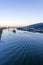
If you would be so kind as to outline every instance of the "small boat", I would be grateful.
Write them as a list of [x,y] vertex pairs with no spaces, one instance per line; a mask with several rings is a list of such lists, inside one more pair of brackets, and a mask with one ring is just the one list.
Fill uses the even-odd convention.
[[16,33],[16,30],[13,30],[14,33]]

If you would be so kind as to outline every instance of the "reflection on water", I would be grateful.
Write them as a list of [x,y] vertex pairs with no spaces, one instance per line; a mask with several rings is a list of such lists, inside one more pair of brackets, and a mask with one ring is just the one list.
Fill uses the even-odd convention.
[[4,31],[3,29],[2,37],[1,38],[3,42],[4,40],[4,43],[1,43],[0,46],[0,65],[43,65],[43,35],[38,33],[37,34],[35,33],[25,32],[24,34],[24,31],[22,31],[16,30],[16,31],[15,35],[10,28],[10,30],[6,29]]
[[1,28],[0,31],[0,42],[1,42],[2,30]]

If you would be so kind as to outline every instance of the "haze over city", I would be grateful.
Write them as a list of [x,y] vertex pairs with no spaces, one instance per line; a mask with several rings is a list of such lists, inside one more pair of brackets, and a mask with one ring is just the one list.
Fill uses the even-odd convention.
[[18,26],[31,25],[31,24],[43,22],[43,0],[0,0],[0,26]]

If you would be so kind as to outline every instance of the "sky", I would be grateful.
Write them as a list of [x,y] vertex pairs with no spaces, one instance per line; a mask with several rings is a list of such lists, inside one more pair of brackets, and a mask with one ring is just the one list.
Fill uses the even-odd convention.
[[35,23],[39,23],[43,22],[43,0],[0,0],[0,26],[17,26],[30,25]]

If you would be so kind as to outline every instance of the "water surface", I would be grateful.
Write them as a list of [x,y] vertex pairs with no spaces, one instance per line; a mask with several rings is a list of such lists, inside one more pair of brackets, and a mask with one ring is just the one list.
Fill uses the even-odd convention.
[[43,34],[37,33],[33,33],[25,31],[22,31],[16,30],[16,33],[14,33],[11,29],[7,30],[9,29],[5,29],[1,31],[3,32],[0,33],[0,65],[43,65]]

